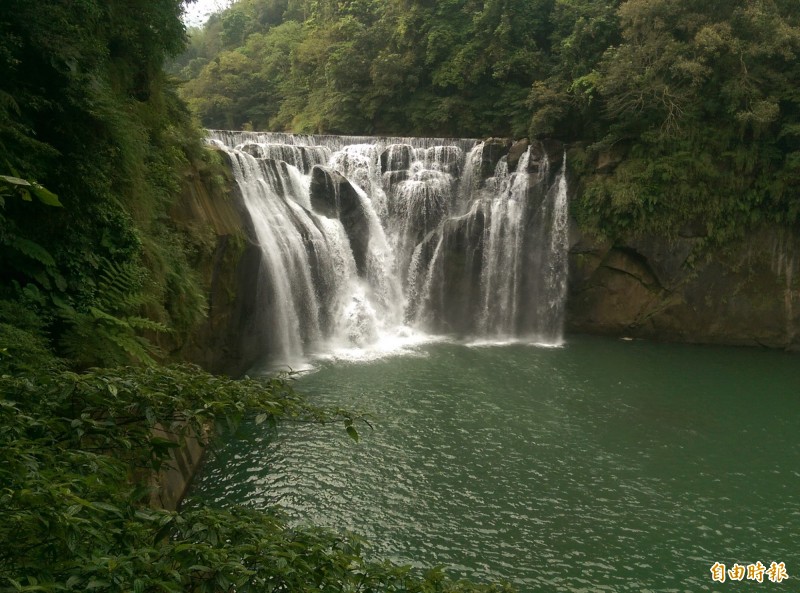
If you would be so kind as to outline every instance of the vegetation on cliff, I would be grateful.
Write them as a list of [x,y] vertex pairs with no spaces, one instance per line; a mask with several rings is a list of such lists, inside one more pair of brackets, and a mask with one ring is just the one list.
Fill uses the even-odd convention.
[[[0,266],[0,320],[45,338],[58,354],[80,367],[129,361],[152,362],[158,354],[140,335],[185,330],[203,316],[205,303],[189,261],[194,240],[168,218],[186,171],[211,167],[202,147],[202,135],[161,69],[166,58],[181,51],[184,41],[180,2],[170,0],[127,2],[84,1],[75,3],[8,0],[0,11],[0,170]],[[58,196],[56,201],[31,198],[9,178],[27,180]]]
[[799,227],[800,207],[795,188],[800,176],[800,101],[795,82],[800,79],[800,11],[791,0],[723,0],[699,3],[686,0],[448,0],[441,2],[394,0],[240,0],[191,35],[189,49],[170,68],[187,81],[181,92],[206,126],[310,132],[474,137],[497,136],[553,137],[573,143],[572,161],[584,184],[576,214],[584,227],[612,237],[628,233],[693,234],[717,243],[740,236],[754,225],[769,223]]
[[149,473],[170,462],[169,453],[187,435],[202,433],[211,424],[230,436],[245,413],[256,414],[255,420],[268,426],[279,420],[329,421],[339,417],[309,407],[283,379],[237,381],[211,376],[193,367],[126,367],[77,373],[65,370],[60,362],[28,348],[27,364],[34,353],[36,373],[20,373],[21,354],[0,360],[0,504],[2,508],[0,536],[7,544],[0,549],[0,592],[101,591],[174,592],[279,591],[381,591],[436,592],[500,591],[505,589],[451,582],[439,570],[420,576],[402,567],[365,560],[358,539],[321,530],[291,528],[276,510],[198,508],[173,512],[150,508]]
[[205,240],[202,231],[177,224],[169,217],[187,173],[213,181],[221,165],[202,147],[202,135],[162,69],[165,59],[181,51],[184,43],[181,0],[5,0],[0,8],[0,540],[0,592],[23,591],[462,591],[495,590],[450,581],[436,570],[422,577],[399,567],[365,561],[357,540],[325,531],[292,529],[277,514],[205,508],[173,513],[149,508],[151,472],[169,462],[169,452],[185,437],[215,425],[232,431],[245,413],[268,425],[282,419],[341,421],[354,437],[353,418],[345,414],[319,412],[303,402],[285,380],[237,381],[211,376],[196,368],[159,366],[164,354],[153,345],[158,335],[187,333],[205,315],[205,300],[192,264]]

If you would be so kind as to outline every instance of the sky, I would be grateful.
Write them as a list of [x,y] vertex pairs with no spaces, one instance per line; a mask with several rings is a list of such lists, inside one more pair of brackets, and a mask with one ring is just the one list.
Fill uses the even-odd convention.
[[187,26],[194,27],[198,27],[203,25],[211,14],[229,6],[233,0],[198,0],[195,2],[187,5],[186,14],[184,18]]

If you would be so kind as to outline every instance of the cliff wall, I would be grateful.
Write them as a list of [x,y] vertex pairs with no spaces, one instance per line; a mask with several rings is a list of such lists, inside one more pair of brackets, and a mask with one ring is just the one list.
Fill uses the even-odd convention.
[[260,250],[256,244],[251,220],[228,168],[226,179],[216,180],[193,171],[186,177],[182,194],[172,213],[175,223],[195,237],[202,237],[193,266],[200,272],[208,306],[207,316],[201,324],[168,348],[173,358],[193,362],[211,372],[237,377],[248,371],[256,361],[255,354],[260,351],[257,337],[250,330],[257,306],[256,283],[260,268]]
[[702,238],[690,234],[672,239],[653,237],[623,239],[612,242],[591,238],[574,226],[571,233],[569,297],[567,304],[567,327],[568,331],[648,338],[669,341],[774,347],[800,350],[800,240],[786,229],[762,228],[737,243],[699,255],[694,251]]

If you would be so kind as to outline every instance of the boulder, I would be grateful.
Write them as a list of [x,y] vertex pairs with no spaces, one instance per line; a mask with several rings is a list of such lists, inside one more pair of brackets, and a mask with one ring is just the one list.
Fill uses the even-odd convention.
[[310,198],[311,204],[314,211],[326,217],[340,219],[349,241],[359,276],[366,277],[370,235],[368,214],[362,203],[362,197],[351,183],[338,172],[323,166],[314,166],[311,173]]
[[525,153],[527,151],[530,144],[528,139],[522,139],[513,143],[508,153],[507,158],[508,170],[511,172],[515,172],[521,158]]
[[382,173],[408,170],[413,159],[413,147],[406,144],[392,144],[385,149],[380,155],[381,171]]
[[261,158],[265,156],[264,151],[262,146],[256,143],[246,143],[240,146],[240,150],[256,158]]
[[548,139],[534,141],[530,149],[530,156],[528,166],[528,172],[532,174],[541,174],[544,170],[548,170],[552,174],[558,171],[563,160],[564,146],[560,141]]
[[482,181],[494,176],[497,165],[501,158],[506,155],[511,147],[511,140],[500,138],[488,138],[483,143],[481,154],[480,176]]
[[399,184],[409,179],[409,173],[406,169],[401,171],[387,171],[382,175],[384,190],[389,191]]

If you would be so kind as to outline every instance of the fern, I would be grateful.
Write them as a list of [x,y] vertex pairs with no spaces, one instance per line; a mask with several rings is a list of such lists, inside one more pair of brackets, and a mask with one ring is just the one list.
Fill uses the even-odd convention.
[[46,267],[55,267],[55,261],[51,254],[43,247],[37,243],[18,236],[13,236],[8,245],[28,257],[40,263]]
[[171,330],[164,324],[147,318],[133,316],[125,318],[125,321],[132,327],[138,330],[149,331],[159,333],[166,333]]
[[20,115],[21,111],[19,106],[17,102],[12,95],[4,91],[0,91],[0,109],[6,112],[10,112],[16,115]]
[[107,311],[123,313],[131,313],[148,304],[152,304],[154,299],[143,290],[147,276],[144,269],[130,262],[120,263],[104,260],[99,275],[97,290],[97,298],[101,308]]
[[90,306],[84,311],[78,311],[63,303],[59,304],[62,318],[70,327],[62,336],[60,344],[66,355],[81,367],[121,364],[135,362],[151,366],[161,354],[157,347],[137,332],[163,333],[169,331],[168,327],[157,321],[138,315],[139,311],[155,299],[144,290],[147,278],[145,270],[131,262],[119,263],[105,260],[99,272],[94,306]]

